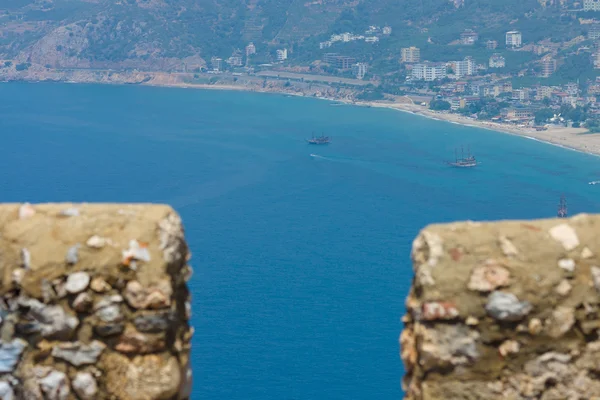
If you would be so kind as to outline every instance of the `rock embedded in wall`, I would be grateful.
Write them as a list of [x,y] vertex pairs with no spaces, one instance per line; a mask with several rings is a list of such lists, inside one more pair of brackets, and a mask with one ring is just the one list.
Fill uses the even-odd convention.
[[600,236],[596,227],[600,225],[600,216],[582,214],[569,219],[480,223],[469,222],[430,226],[424,229],[415,240],[412,253],[415,275],[406,304],[408,313],[403,317],[404,327],[400,337],[401,353],[406,373],[403,379],[405,398],[412,400],[479,399],[508,398],[516,400],[535,399],[583,399],[600,398],[600,381],[596,378],[600,359],[600,259],[596,256],[600,251]]
[[189,366],[190,343],[193,331],[188,322],[189,292],[185,283],[190,276],[189,255],[180,218],[170,207],[161,205],[91,204],[0,204],[0,262],[2,283],[0,297],[0,396],[4,399],[52,400],[83,399],[117,399],[122,400],[189,399],[192,376]]

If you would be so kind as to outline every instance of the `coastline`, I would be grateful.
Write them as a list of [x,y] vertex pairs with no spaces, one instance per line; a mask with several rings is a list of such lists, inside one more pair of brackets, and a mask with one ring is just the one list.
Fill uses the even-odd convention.
[[521,137],[552,145],[566,149],[596,156],[600,156],[600,134],[590,133],[584,128],[570,128],[554,126],[549,126],[547,131],[537,131],[534,129],[515,126],[487,121],[481,121],[454,114],[432,111],[422,106],[407,104],[387,104],[379,102],[370,102],[367,104],[355,104],[358,105],[367,105],[372,107],[387,108],[409,113],[436,120],[447,122],[464,126],[489,130]]
[[600,156],[600,133],[587,133],[586,128],[570,128],[551,126],[545,131],[536,131],[535,129],[487,121],[475,120],[461,115],[430,110],[425,106],[416,104],[407,96],[396,96],[390,101],[354,101],[355,90],[350,88],[338,88],[313,82],[307,84],[296,82],[292,85],[286,85],[284,80],[268,80],[262,77],[246,77],[245,81],[226,83],[221,82],[207,83],[194,81],[194,74],[186,73],[151,72],[69,71],[30,71],[23,73],[2,74],[3,81],[56,82],[90,84],[132,84],[142,86],[168,87],[192,89],[239,91],[278,94],[319,99],[351,105],[370,107],[385,108],[409,113],[427,118],[514,135],[575,151]]
[[302,93],[290,92],[283,90],[276,90],[270,89],[264,90],[238,85],[208,84],[192,84],[179,82],[159,83],[150,81],[142,85],[149,86],[186,88],[212,90],[220,90],[243,91],[263,93],[281,94],[302,97],[308,97],[351,105],[367,107],[385,108],[409,113],[431,119],[508,134],[514,135],[571,150],[593,155],[600,156],[600,134],[587,133],[586,128],[572,128],[549,126],[547,131],[538,131],[534,129],[487,121],[481,121],[455,114],[433,111],[423,106],[415,104],[407,98],[399,98],[405,101],[352,101],[344,98],[307,96]]

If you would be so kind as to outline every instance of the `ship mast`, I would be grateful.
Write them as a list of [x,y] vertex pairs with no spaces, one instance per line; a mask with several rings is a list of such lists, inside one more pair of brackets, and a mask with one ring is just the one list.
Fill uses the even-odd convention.
[[558,207],[558,211],[557,216],[560,218],[566,218],[568,214],[566,199],[564,195],[561,195],[560,201]]

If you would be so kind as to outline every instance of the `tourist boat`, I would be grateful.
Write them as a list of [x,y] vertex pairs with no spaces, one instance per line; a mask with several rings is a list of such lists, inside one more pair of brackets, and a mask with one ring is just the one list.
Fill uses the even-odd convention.
[[566,199],[564,195],[562,195],[559,202],[557,216],[560,218],[566,218],[568,215],[568,211],[567,206]]
[[455,167],[463,168],[467,168],[474,167],[478,165],[478,163],[475,158],[475,157],[470,154],[470,148],[468,151],[467,157],[464,157],[464,151],[461,146],[461,158],[458,158],[456,149],[455,152],[455,161],[451,162],[447,162],[448,165]]
[[323,144],[329,144],[331,141],[330,137],[322,135],[320,137],[316,137],[313,135],[311,139],[307,139],[307,142],[310,144],[322,145]]

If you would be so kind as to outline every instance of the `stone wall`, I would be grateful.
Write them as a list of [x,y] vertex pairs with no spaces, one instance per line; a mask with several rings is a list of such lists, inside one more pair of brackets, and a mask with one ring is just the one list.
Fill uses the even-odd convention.
[[582,215],[567,219],[478,223],[469,222],[429,226],[420,233],[413,244],[412,256],[415,276],[407,301],[407,313],[403,319],[405,326],[400,338],[402,359],[406,370],[403,385],[407,399],[545,399],[600,399],[600,341],[598,335],[600,324],[600,216]]
[[190,275],[189,256],[179,216],[167,205],[132,205],[50,204],[44,205],[8,204],[0,206],[0,276],[2,280],[0,306],[0,398],[34,400],[99,399],[140,400],[189,398],[191,387],[191,371],[188,364],[192,329],[188,324],[190,305],[186,282]]

